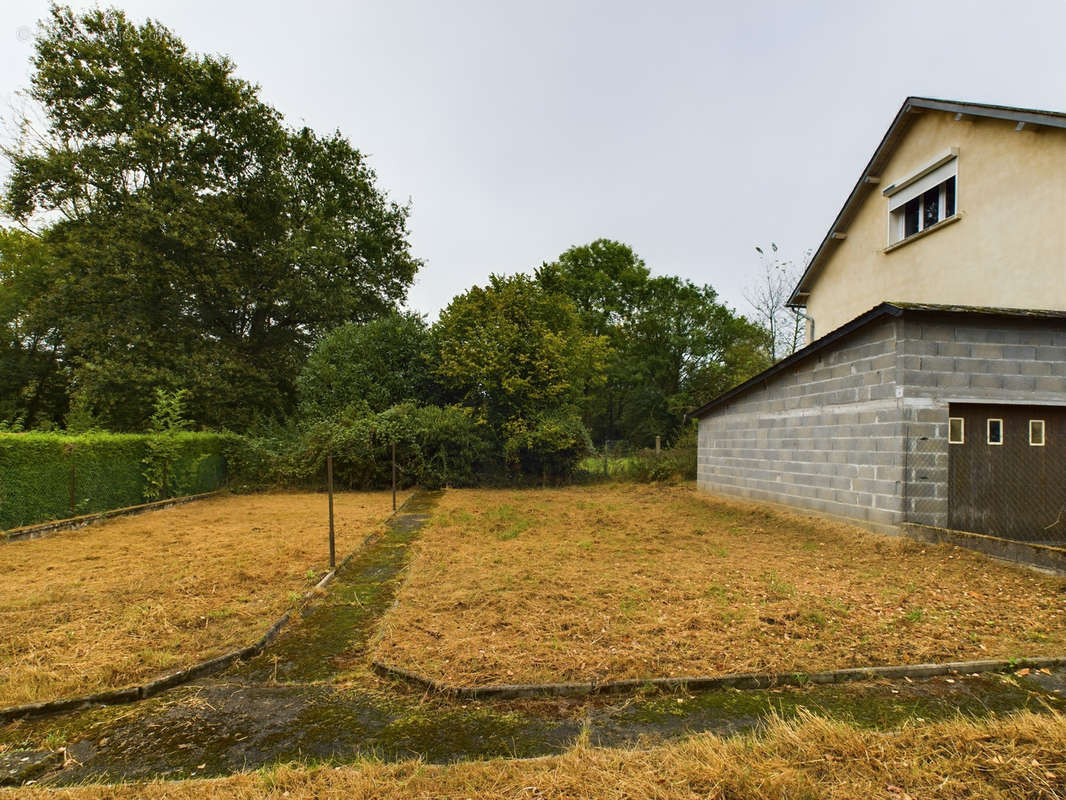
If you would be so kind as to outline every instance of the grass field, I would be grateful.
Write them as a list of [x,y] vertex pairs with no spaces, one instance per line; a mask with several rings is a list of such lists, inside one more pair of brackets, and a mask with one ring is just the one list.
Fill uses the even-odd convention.
[[868,731],[810,716],[791,722],[775,722],[760,734],[724,739],[707,733],[649,749],[594,749],[579,743],[564,755],[526,760],[498,760],[437,766],[414,761],[392,764],[369,762],[348,766],[286,767],[210,780],[50,789],[31,787],[0,792],[0,797],[79,800],[144,798],[242,800],[257,798],[383,800],[422,798],[476,798],[488,800],[611,798],[618,800],[689,800],[693,798],[767,800],[886,798],[892,800],[929,800],[1062,798],[1066,782],[1066,718],[1029,712],[1011,718],[986,721],[957,721],[909,727],[891,733]]
[[[0,706],[81,694],[128,685],[253,642],[328,569],[327,501],[325,494],[283,493],[260,495],[225,496],[102,523],[38,539],[0,544]],[[337,549],[339,559],[356,547],[392,513],[390,493],[338,493],[335,502]]]
[[1062,654],[1066,649],[1066,581],[1008,566],[964,550],[875,535],[854,527],[744,503],[715,499],[690,487],[608,486],[535,491],[469,490],[448,492],[419,544],[396,606],[386,615],[374,657],[454,685],[704,675],[754,671],[805,671],[850,666]]

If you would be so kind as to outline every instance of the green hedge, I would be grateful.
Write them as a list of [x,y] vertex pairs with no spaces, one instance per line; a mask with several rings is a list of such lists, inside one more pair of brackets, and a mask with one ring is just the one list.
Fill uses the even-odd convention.
[[[77,435],[46,433],[0,433],[0,530],[134,505],[151,500],[201,493],[220,488],[226,481],[226,464],[224,453],[232,436],[227,434],[195,433],[159,434],[126,434],[92,433]],[[145,475],[153,472],[163,478],[160,485],[152,485]]]

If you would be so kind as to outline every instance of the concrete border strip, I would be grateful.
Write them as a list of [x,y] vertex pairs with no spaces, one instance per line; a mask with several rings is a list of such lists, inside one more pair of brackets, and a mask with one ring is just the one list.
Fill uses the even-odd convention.
[[[249,659],[262,653],[276,638],[291,620],[293,612],[286,612],[254,643],[138,685],[76,697],[18,705],[0,709],[0,727],[16,720],[40,717],[98,706],[126,704],[143,700],[185,683],[220,672],[237,662]],[[293,611],[302,611],[307,608],[315,596],[329,585],[354,556],[382,534],[378,529],[365,537],[360,546],[347,555],[337,567],[324,575],[315,586],[303,594],[300,605]],[[403,510],[409,501],[417,495],[416,490],[385,520],[385,524]]]
[[914,523],[902,523],[900,527],[902,533],[912,539],[935,544],[940,543],[949,544],[980,552],[996,559],[1058,575],[1066,575],[1066,549],[1054,546],[1014,540],[996,536]]
[[0,532],[0,542],[40,538],[54,532],[77,529],[104,520],[120,516],[130,516],[218,496],[228,493],[228,488],[215,491],[156,501],[138,505],[119,508],[71,518],[46,522],[15,528]]
[[666,690],[711,691],[731,688],[750,690],[789,686],[822,685],[874,679],[928,678],[943,675],[1011,672],[1021,668],[1039,669],[1066,666],[1066,656],[1001,660],[962,661],[932,664],[872,666],[811,672],[743,673],[718,676],[702,676],[617,680],[600,683],[589,682],[485,685],[479,686],[449,686],[417,673],[377,661],[371,663],[372,670],[383,677],[403,680],[430,691],[459,699],[480,700],[498,700],[550,696],[580,696],[634,692],[644,688]]

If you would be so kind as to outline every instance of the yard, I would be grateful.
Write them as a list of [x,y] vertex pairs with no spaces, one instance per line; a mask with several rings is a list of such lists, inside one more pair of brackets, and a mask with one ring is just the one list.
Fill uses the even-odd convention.
[[610,486],[545,490],[467,490],[447,492],[419,543],[396,605],[385,617],[374,658],[455,685],[710,675],[754,671],[806,671],[851,666],[1062,654],[1066,648],[1066,581],[1003,564],[965,550],[886,537],[809,516],[708,496],[691,487]]
[[[0,706],[78,695],[133,684],[253,642],[328,569],[327,499],[323,493],[279,493],[218,497],[30,540],[0,544]],[[335,500],[337,558],[353,550],[391,514],[391,495],[386,492],[337,494]]]

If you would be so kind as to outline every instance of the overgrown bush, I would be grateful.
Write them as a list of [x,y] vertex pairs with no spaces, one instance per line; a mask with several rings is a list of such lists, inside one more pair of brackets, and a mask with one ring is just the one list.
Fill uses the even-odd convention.
[[323,486],[327,453],[333,455],[334,485],[339,488],[362,489],[387,487],[391,482],[392,447],[395,443],[400,486],[418,484],[427,488],[473,485],[492,472],[496,465],[494,441],[488,426],[476,419],[471,411],[457,406],[420,406],[407,402],[374,414],[359,404],[336,416],[299,428],[279,429],[263,435],[245,437],[229,454],[238,486],[248,488],[275,486],[300,487]]
[[649,449],[641,450],[627,461],[626,470],[628,477],[639,482],[661,482],[681,480],[695,480],[697,476],[697,428],[691,424],[683,432],[677,441],[670,447],[658,453]]
[[587,430],[576,413],[563,410],[553,414],[540,415],[530,423],[522,419],[512,420],[505,425],[504,456],[509,466],[516,472],[529,477],[540,477],[542,481],[567,479],[571,477],[579,461],[591,452],[592,446]]

